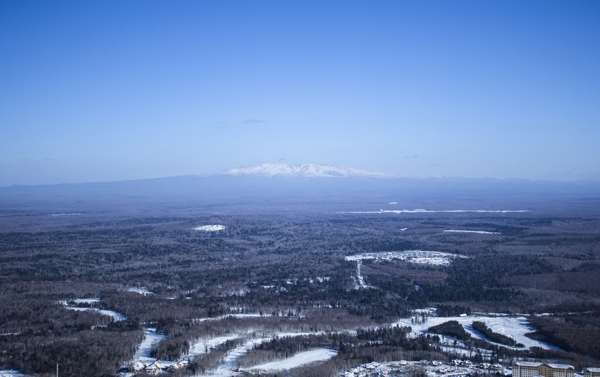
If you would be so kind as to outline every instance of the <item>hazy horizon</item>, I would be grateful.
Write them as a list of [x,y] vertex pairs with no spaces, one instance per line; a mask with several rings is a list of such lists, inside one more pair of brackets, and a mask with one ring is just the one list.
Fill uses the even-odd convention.
[[305,163],[340,166],[407,177],[497,178],[568,181],[600,180],[600,34],[600,1],[563,2],[359,2],[355,1],[305,2],[115,2],[1,2],[0,7],[0,186],[119,181],[201,174],[266,163],[295,165]]

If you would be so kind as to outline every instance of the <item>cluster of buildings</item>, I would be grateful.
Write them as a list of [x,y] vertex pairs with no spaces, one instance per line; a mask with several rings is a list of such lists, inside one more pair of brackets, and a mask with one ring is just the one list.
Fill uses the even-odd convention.
[[[166,372],[173,372],[184,368],[188,366],[188,361],[172,362],[168,362],[156,361],[149,363],[145,363],[138,361],[126,369],[129,373],[138,373],[142,372],[154,375]],[[121,375],[125,375],[123,372]]]
[[[512,373],[513,377],[574,377],[575,373],[575,370],[573,366],[565,364],[545,363],[520,361],[513,364]],[[590,367],[583,370],[583,377],[600,377],[600,368],[594,368]]]

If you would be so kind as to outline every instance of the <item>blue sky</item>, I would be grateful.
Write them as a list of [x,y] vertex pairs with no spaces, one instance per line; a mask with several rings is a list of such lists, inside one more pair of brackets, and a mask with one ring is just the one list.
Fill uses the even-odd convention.
[[0,1],[0,185],[92,182],[195,174],[260,163],[314,163],[346,166],[413,177],[446,176],[571,180],[600,178],[600,1],[104,1],[88,2]]

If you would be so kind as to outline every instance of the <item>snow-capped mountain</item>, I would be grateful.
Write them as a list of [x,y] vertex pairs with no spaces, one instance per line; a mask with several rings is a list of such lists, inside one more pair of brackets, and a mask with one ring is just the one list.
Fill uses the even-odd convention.
[[270,164],[266,163],[258,165],[246,167],[230,169],[219,173],[226,175],[241,175],[262,176],[273,177],[277,176],[300,177],[359,177],[382,178],[391,178],[395,177],[394,175],[367,171],[353,168],[328,165],[310,164],[288,165],[284,163],[276,164]]

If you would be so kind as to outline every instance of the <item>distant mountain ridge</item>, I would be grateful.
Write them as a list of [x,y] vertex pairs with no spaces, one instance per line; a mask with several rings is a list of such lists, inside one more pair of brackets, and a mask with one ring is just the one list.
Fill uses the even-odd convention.
[[369,171],[347,167],[342,167],[329,165],[311,164],[288,165],[284,163],[276,164],[263,164],[245,167],[229,169],[216,174],[221,175],[246,176],[259,176],[274,177],[278,176],[293,177],[322,177],[326,178],[353,177],[380,178],[397,178],[400,176],[389,174]]

